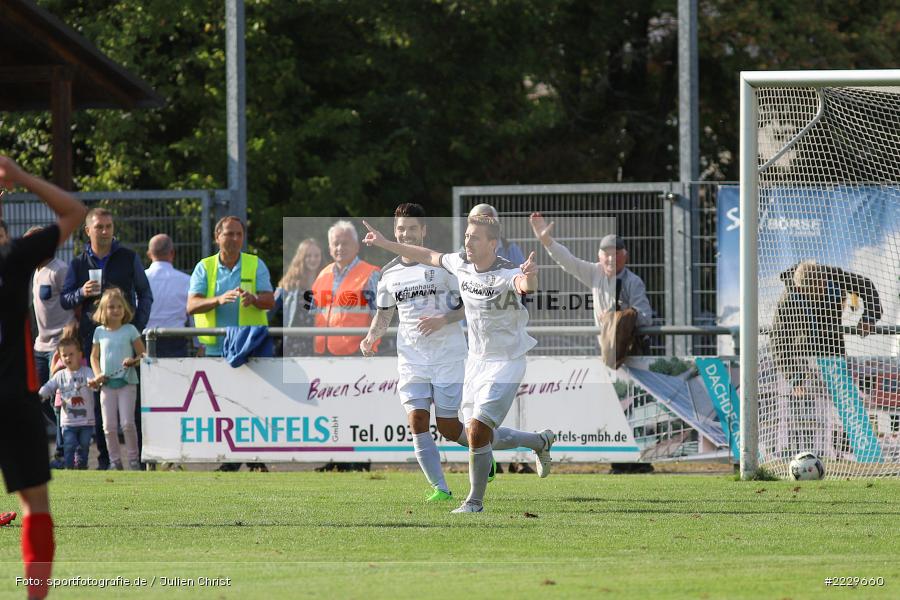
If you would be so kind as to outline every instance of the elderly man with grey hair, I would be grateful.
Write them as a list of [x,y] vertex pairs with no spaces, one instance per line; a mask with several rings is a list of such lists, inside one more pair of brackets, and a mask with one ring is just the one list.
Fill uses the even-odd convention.
[[[152,306],[147,324],[148,328],[164,327],[169,328],[183,327],[188,323],[187,304],[190,276],[174,268],[175,247],[171,238],[165,234],[157,234],[149,240],[147,255],[152,264],[145,271],[155,300]],[[163,337],[157,341],[157,357],[187,357],[187,339],[179,337]]]
[[[563,245],[551,237],[554,222],[548,223],[538,211],[530,215],[530,222],[535,236],[545,248],[552,259],[566,271],[591,289],[595,322],[598,327],[604,328],[604,332],[598,338],[602,357],[607,367],[616,368],[623,359],[628,346],[627,342],[636,341],[632,329],[652,324],[653,311],[647,296],[644,281],[626,267],[628,254],[623,238],[613,234],[602,237],[598,251],[598,262],[586,261],[575,256]],[[653,472],[653,466],[649,463],[613,463],[610,471],[614,474]]]
[[[334,261],[321,270],[312,287],[313,300],[310,307],[314,314],[316,327],[369,327],[376,309],[375,299],[380,273],[379,267],[361,260],[358,255],[360,248],[359,236],[354,224],[345,220],[339,220],[328,229],[328,242],[329,252]],[[364,336],[317,336],[314,341],[314,353],[338,356],[360,354],[359,345]]]
[[[590,262],[576,257],[564,246],[552,238],[551,233],[554,223],[547,224],[544,218],[538,211],[530,215],[530,221],[534,234],[557,264],[592,290],[595,323],[599,327],[603,327],[607,320],[606,313],[633,308],[636,313],[636,327],[649,326],[652,322],[653,311],[646,293],[646,288],[642,279],[627,268],[628,252],[621,237],[611,234],[602,238],[598,252],[598,262]],[[601,338],[601,350],[605,344]]]

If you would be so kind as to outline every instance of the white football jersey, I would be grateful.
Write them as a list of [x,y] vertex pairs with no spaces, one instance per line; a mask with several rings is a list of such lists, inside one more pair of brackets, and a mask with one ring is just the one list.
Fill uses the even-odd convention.
[[420,318],[448,313],[461,307],[457,278],[444,269],[418,263],[406,264],[398,257],[386,265],[382,270],[377,289],[377,307],[383,309],[397,306],[399,321],[397,344],[399,361],[415,365],[427,365],[448,363],[465,360],[467,353],[466,339],[460,322],[451,323],[428,336],[422,334],[416,329]]
[[465,252],[441,255],[441,264],[458,279],[460,292],[465,308],[468,329],[469,357],[484,360],[514,360],[524,355],[538,343],[525,330],[529,316],[514,285],[514,278],[522,273],[520,267],[501,257],[497,257],[489,269],[484,272],[478,272],[473,264],[466,259]]

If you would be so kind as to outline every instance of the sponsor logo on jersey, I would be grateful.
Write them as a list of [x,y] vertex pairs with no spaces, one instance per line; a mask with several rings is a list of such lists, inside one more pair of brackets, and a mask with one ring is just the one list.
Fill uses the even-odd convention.
[[482,284],[477,282],[465,281],[461,285],[461,290],[471,294],[486,297],[492,297],[497,293],[493,288]]
[[398,302],[419,297],[424,297],[437,294],[437,289],[435,284],[424,284],[422,285],[408,286],[396,291],[394,294],[397,301]]

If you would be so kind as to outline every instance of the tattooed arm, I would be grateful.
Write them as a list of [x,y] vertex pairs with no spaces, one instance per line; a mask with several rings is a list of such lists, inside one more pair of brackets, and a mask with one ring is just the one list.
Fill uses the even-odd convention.
[[373,345],[383,336],[390,324],[396,311],[396,306],[388,308],[378,308],[375,316],[371,323],[368,334],[360,343],[360,349],[364,356],[374,356]]

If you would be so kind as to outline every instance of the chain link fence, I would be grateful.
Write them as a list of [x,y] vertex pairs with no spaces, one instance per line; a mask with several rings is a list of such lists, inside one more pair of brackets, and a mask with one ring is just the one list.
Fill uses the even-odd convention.
[[[162,190],[156,191],[88,192],[73,194],[89,208],[104,207],[114,214],[115,235],[118,240],[144,258],[150,238],[163,232],[172,238],[176,251],[174,265],[177,269],[190,273],[198,261],[213,252],[212,229],[216,211],[215,191],[197,190],[177,191]],[[56,221],[53,212],[33,194],[10,194],[3,197],[3,215],[12,236],[20,236],[31,226],[46,226]],[[82,251],[87,240],[84,231],[80,230],[58,251],[57,256],[67,262]]]
[[[541,287],[558,291],[563,295],[585,293],[585,286],[560,269],[547,266],[549,260],[531,230],[527,217],[536,210],[557,223],[552,235],[575,255],[585,260],[595,261],[600,240],[607,231],[596,224],[613,219],[616,233],[624,239],[629,251],[629,268],[644,281],[654,314],[653,325],[716,325],[716,301],[717,225],[716,202],[718,183],[699,182],[686,186],[676,183],[639,183],[574,185],[454,187],[453,208],[455,217],[466,216],[472,207],[482,203],[491,204],[499,213],[504,237],[520,246],[526,255],[534,249],[546,268],[541,271]],[[598,355],[596,340],[591,336],[571,337],[541,336],[536,352],[552,355]],[[531,324],[569,326],[594,324],[591,310],[539,312],[531,305]],[[703,355],[717,353],[716,336],[697,335],[682,347],[685,354]],[[673,344],[661,338],[652,338],[650,354],[673,354]],[[462,219],[454,232],[454,244],[461,245],[464,227]],[[687,251],[681,254],[679,245],[685,237]]]

